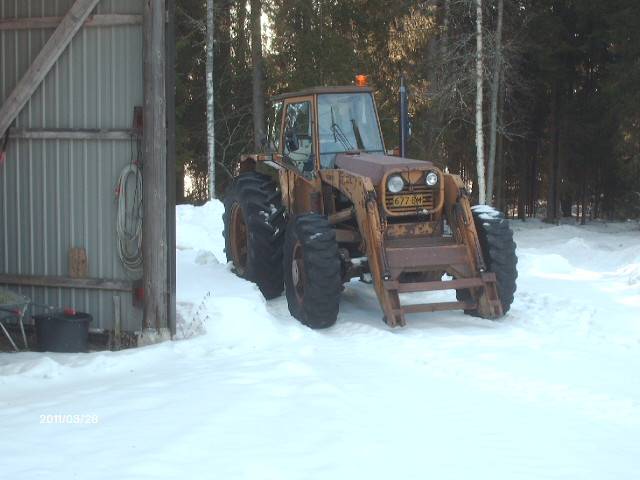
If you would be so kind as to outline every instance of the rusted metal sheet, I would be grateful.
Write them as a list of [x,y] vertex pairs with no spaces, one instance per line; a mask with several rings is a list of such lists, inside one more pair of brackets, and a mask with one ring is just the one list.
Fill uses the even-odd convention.
[[338,154],[336,158],[336,165],[345,170],[370,178],[374,184],[380,183],[387,172],[394,171],[403,171],[429,169],[435,168],[431,162],[425,161],[402,158],[377,154],[359,153],[357,154]]
[[387,224],[387,228],[385,234],[387,239],[394,239],[410,237],[412,238],[417,237],[423,237],[427,236],[438,235],[441,233],[440,222],[428,222],[423,222],[391,224]]

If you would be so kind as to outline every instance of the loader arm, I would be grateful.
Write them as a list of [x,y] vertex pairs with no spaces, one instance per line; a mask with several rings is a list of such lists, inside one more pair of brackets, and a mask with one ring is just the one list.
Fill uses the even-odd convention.
[[320,174],[323,181],[342,193],[352,202],[356,213],[356,219],[362,239],[362,249],[367,255],[374,288],[377,294],[380,304],[388,323],[395,324],[397,312],[400,307],[398,295],[384,287],[384,280],[387,269],[385,257],[383,229],[376,197],[376,192],[371,179],[342,170],[322,170]]
[[472,266],[474,271],[480,272],[485,270],[485,265],[474,223],[470,204],[463,181],[458,175],[446,174],[444,178],[445,201],[444,206],[444,214],[447,221],[457,242],[466,246],[470,266]]
[[483,282],[482,288],[473,288],[472,296],[477,299],[478,311],[484,318],[497,318],[503,315],[502,307],[499,300],[495,284],[495,276],[487,271],[487,265],[482,253],[482,249],[474,221],[470,203],[464,183],[458,175],[446,174],[444,179],[445,195],[444,215],[451,229],[456,242],[466,246],[468,258],[468,264],[471,268],[472,272],[450,272],[457,276],[467,276],[471,274],[479,275]]

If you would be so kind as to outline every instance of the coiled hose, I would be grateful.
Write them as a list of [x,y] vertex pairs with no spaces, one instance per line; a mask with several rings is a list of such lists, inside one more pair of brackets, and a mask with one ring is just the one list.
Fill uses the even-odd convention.
[[143,261],[142,254],[142,224],[143,220],[142,197],[142,173],[136,164],[132,163],[123,168],[120,174],[116,191],[118,204],[116,225],[118,254],[123,266],[132,277],[139,277],[142,272]]

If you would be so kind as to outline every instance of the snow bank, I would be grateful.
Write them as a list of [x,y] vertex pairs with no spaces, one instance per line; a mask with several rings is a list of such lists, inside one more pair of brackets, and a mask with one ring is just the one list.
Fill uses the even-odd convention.
[[[177,254],[179,337],[184,340],[132,350],[81,355],[20,353],[0,355],[0,446],[3,476],[16,479],[49,478],[123,479],[158,478],[284,479],[422,478],[563,479],[637,478],[640,447],[640,261],[640,233],[627,225],[551,226],[538,222],[514,223],[519,259],[518,293],[509,316],[495,323],[453,312],[411,315],[408,328],[392,330],[384,326],[373,287],[352,281],[344,291],[338,323],[330,331],[311,331],[290,317],[284,297],[266,302],[255,286],[234,276],[226,262],[221,234],[222,204],[213,201],[203,207],[182,206],[177,209],[178,241]],[[98,423],[46,423],[47,417],[59,414],[87,415]],[[452,299],[451,291],[413,294],[416,301]]]
[[504,214],[492,207],[487,205],[476,205],[471,207],[473,212],[479,214],[479,217],[483,220],[490,220],[498,218],[504,218]]

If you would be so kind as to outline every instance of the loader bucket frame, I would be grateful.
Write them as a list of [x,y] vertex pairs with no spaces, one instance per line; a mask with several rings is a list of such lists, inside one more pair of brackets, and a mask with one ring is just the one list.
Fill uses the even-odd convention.
[[[369,178],[341,170],[321,171],[322,181],[340,191],[351,200],[356,211],[355,215],[364,243],[374,286],[387,324],[393,327],[406,325],[405,314],[459,309],[468,310],[477,310],[480,315],[486,318],[497,318],[503,315],[495,284],[495,274],[487,272],[474,223],[469,202],[463,182],[457,175],[444,174],[444,214],[453,234],[456,243],[442,245],[430,244],[396,247],[385,237],[385,228],[382,222],[374,186]],[[399,294],[404,293],[458,289],[469,289],[472,294],[473,302],[446,302],[408,305],[401,306]],[[416,264],[426,268],[442,270],[453,276],[455,280],[408,283],[400,283],[397,278],[408,268],[415,268]]]

